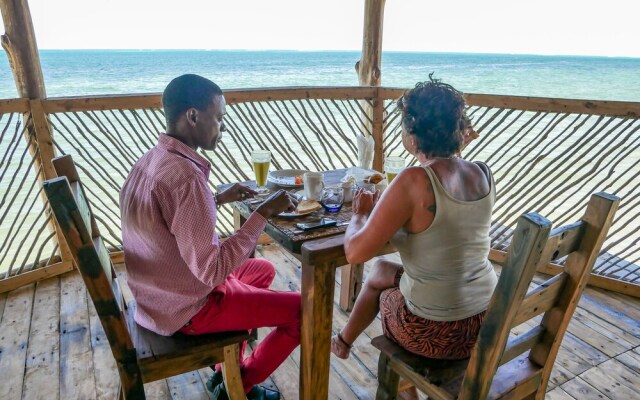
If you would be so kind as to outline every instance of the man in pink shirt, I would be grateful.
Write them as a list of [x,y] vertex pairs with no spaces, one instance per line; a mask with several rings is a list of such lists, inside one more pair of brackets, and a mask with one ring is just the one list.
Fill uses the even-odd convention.
[[[241,370],[244,387],[249,399],[280,399],[279,393],[256,385],[266,379],[298,345],[300,340],[300,292],[278,292],[268,289],[275,275],[274,266],[267,260],[250,258],[268,218],[281,212],[296,209],[296,201],[282,190],[271,195],[247,220],[240,230],[223,242],[219,241],[215,228],[217,205],[255,196],[250,188],[237,184],[214,196],[207,183],[211,165],[197,150],[214,150],[224,131],[225,100],[221,88],[206,78],[189,74],[173,79],[163,92],[163,104],[167,125],[166,133],[159,136],[158,144],[139,159],[126,180],[120,194],[123,239],[128,282],[137,304],[135,319],[141,326],[163,335],[172,335],[177,332],[193,335],[217,332],[254,329],[260,327],[276,327],[261,342],[247,359],[242,360],[244,345],[241,351]],[[218,365],[207,386],[214,394],[214,399],[228,399]]]

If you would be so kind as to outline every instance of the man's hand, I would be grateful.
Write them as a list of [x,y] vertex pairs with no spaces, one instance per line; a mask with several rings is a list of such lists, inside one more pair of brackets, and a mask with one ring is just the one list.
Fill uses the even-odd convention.
[[378,200],[380,195],[380,191],[376,190],[373,194],[372,192],[359,188],[354,195],[352,203],[352,213],[355,215],[363,215],[368,216],[371,212],[375,206]]
[[252,198],[258,193],[246,186],[236,183],[225,191],[218,194],[217,199],[218,204],[223,204],[232,202],[237,201],[241,201],[250,198]]
[[265,218],[268,219],[282,212],[287,211],[292,212],[297,208],[298,200],[287,192],[283,190],[279,190],[268,197],[255,211],[260,214]]

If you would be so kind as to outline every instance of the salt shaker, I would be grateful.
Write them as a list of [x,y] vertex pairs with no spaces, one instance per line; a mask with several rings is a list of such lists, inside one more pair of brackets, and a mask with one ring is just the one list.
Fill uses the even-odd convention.
[[345,203],[350,202],[352,202],[353,198],[352,182],[344,182],[340,185],[343,189],[344,195],[344,201]]

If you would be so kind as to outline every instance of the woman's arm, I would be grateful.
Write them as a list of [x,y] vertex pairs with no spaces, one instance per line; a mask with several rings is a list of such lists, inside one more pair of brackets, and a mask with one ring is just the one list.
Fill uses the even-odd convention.
[[351,264],[362,263],[374,257],[383,246],[392,238],[394,234],[410,220],[413,213],[416,194],[416,179],[424,179],[424,171],[420,168],[407,168],[398,175],[388,187],[378,201],[377,195],[359,189],[354,196],[353,205],[353,215],[345,235],[345,250],[347,259]]

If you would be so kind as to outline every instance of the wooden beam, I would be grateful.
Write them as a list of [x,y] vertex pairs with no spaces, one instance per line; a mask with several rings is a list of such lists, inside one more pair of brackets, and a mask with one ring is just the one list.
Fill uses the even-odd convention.
[[[248,102],[285,100],[318,99],[349,100],[364,99],[373,99],[376,94],[376,88],[364,87],[288,87],[283,88],[235,89],[225,90],[224,93],[227,104],[234,104]],[[50,98],[43,102],[44,112],[51,113],[120,109],[150,109],[162,107],[161,101],[162,93],[134,95],[123,95],[81,96]]]
[[58,263],[46,266],[38,269],[0,280],[0,293],[8,292],[31,283],[65,273],[73,270],[73,263],[69,261],[64,261]]
[[361,86],[381,86],[381,61],[383,28],[383,23],[385,0],[366,0],[365,4],[364,17],[363,43],[361,59],[356,64],[356,72],[358,73],[359,81]]
[[[590,276],[587,284],[590,286],[612,291],[638,298],[640,298],[640,285],[604,276],[597,275],[592,273]],[[550,275],[556,275],[564,271],[564,267],[553,263],[551,263],[538,269],[538,272]],[[498,264],[502,264],[506,258],[506,252],[494,249],[491,249],[488,259]]]
[[6,32],[1,38],[2,46],[7,53],[19,96],[31,99],[40,99],[46,97],[45,85],[29,7],[28,0],[0,0],[0,7]]
[[19,113],[23,114],[29,111],[29,99],[0,99],[0,114],[13,113]]

